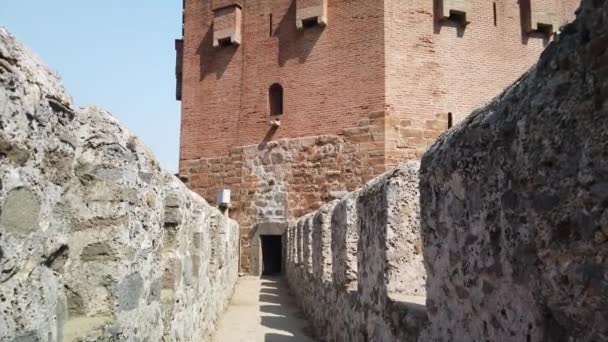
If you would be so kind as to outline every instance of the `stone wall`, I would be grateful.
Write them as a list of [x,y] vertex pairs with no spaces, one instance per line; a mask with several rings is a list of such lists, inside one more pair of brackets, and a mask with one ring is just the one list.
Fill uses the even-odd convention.
[[563,29],[563,33],[546,49],[536,67],[482,110],[475,112],[460,125],[443,136],[423,157],[421,173],[421,200],[425,266],[428,273],[427,302],[430,321],[429,336],[435,341],[455,340],[468,341],[608,341],[608,132],[608,1],[585,0],[576,21]]
[[0,30],[0,341],[185,341],[206,339],[213,330],[215,321],[229,300],[237,278],[238,226],[185,187],[179,180],[162,170],[148,149],[134,136],[105,111],[94,107],[75,109],[68,94],[57,77],[4,30]]
[[213,203],[217,190],[228,187],[232,192],[230,215],[239,222],[241,229],[241,271],[259,276],[261,266],[259,234],[282,235],[289,220],[314,211],[326,203],[358,188],[374,177],[397,165],[398,161],[419,158],[438,136],[448,128],[447,116],[439,116],[427,122],[425,129],[412,128],[410,120],[402,120],[389,111],[375,112],[359,122],[357,126],[344,130],[341,134],[272,141],[265,141],[257,145],[233,148],[227,157],[181,161],[180,174],[189,187]]
[[425,303],[425,271],[423,266],[419,223],[418,162],[408,162],[370,182],[361,189],[351,193],[341,199],[328,203],[315,212],[306,215],[290,224],[285,235],[287,249],[286,272],[289,284],[301,307],[310,320],[321,339],[331,341],[415,341],[426,322]]

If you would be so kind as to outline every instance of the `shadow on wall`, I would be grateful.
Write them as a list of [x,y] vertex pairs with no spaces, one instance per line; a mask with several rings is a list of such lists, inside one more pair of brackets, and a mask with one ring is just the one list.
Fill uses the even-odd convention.
[[258,145],[258,150],[262,151],[263,150],[265,149],[268,143],[269,142],[270,142],[277,131],[278,130],[278,126],[271,126],[266,134],[262,140]]
[[200,44],[197,50],[197,54],[200,58],[200,76],[199,80],[203,80],[207,75],[215,73],[216,75],[216,79],[221,79],[223,75],[239,47],[238,45],[231,45],[219,47],[213,47],[213,41],[214,29],[212,24],[207,31]]
[[298,30],[296,26],[296,1],[292,1],[286,13],[273,34],[278,37],[279,47],[278,61],[280,66],[284,66],[287,61],[298,57],[299,63],[304,63],[307,59],[316,43],[325,29],[323,26],[314,26]]

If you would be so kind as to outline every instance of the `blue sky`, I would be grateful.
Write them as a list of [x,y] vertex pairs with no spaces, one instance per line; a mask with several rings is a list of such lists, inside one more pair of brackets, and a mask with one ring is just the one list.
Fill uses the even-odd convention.
[[181,36],[181,0],[3,0],[0,9],[0,25],[4,26],[31,49],[61,76],[77,105],[96,104],[110,111],[153,150],[163,166],[173,172],[177,171],[179,147],[179,134],[180,104],[175,99],[174,66],[175,62],[174,39]]

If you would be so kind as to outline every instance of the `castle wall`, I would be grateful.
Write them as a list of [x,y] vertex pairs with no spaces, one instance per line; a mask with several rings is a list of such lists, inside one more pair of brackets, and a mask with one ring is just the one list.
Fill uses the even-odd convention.
[[545,51],[534,69],[482,110],[475,112],[459,126],[439,139],[423,157],[421,172],[421,202],[425,265],[428,272],[427,289],[430,336],[437,340],[546,341],[602,341],[608,339],[606,295],[608,291],[608,190],[608,157],[608,28],[608,1],[584,1],[581,14]]
[[[412,134],[424,134],[424,130],[434,126],[433,119],[453,114],[454,124],[463,119],[473,110],[485,104],[518,78],[535,63],[540,53],[550,41],[550,35],[543,33],[525,32],[522,23],[525,18],[526,1],[496,0],[464,0],[459,2],[446,0],[415,0],[411,1],[385,1],[385,48],[386,106],[399,116],[412,121]],[[553,14],[557,23],[562,24],[571,19],[579,0],[527,0],[532,2],[535,10]],[[466,24],[453,19],[441,19],[438,3],[445,3],[446,8],[456,3],[467,3]],[[416,144],[411,147],[427,148]],[[494,5],[496,9],[496,18],[494,18]]]
[[232,148],[260,143],[269,137],[268,87],[278,81],[284,88],[284,114],[281,119],[281,128],[272,135],[272,139],[291,138],[339,133],[343,129],[353,127],[371,112],[384,110],[383,13],[382,3],[364,0],[344,1],[328,0],[328,25],[298,30],[296,26],[297,1],[281,1],[263,0],[242,2],[242,42],[240,46],[213,47],[213,14],[211,1],[186,0],[185,21],[181,149],[180,160],[228,156]]
[[286,272],[289,285],[303,311],[311,321],[318,336],[326,341],[415,341],[427,322],[425,307],[425,272],[422,260],[419,213],[418,176],[419,162],[408,162],[372,180],[362,188],[341,199],[328,203],[315,212],[310,213],[292,222],[287,229],[285,236],[287,247]]
[[[452,124],[499,92],[532,65],[540,52],[550,40],[548,34],[524,32],[521,19],[525,16],[517,2],[496,0],[496,27],[493,18],[493,2],[471,0],[459,2],[444,0],[447,6],[468,3],[465,28],[452,19],[439,22],[438,1],[349,1],[327,0],[326,25],[297,29],[298,6],[319,8],[323,1],[186,1],[185,5],[185,25],[180,175],[188,179],[188,186],[213,203],[217,189],[230,187],[233,196],[231,214],[241,224],[241,269],[259,273],[259,234],[280,234],[285,228],[287,220],[317,209],[339,192],[352,190],[401,161],[418,159],[436,138],[448,128],[448,112],[453,113]],[[238,6],[241,15],[231,23],[240,27],[239,42],[229,46],[214,46],[217,30],[224,32],[230,24],[222,14],[229,5]],[[268,87],[277,81],[283,86],[284,100],[280,128],[269,126]],[[553,12],[562,23],[578,1],[533,0],[534,9]]]
[[442,135],[423,157],[418,181],[418,163],[409,162],[372,180],[360,189],[292,222],[287,229],[287,275],[290,287],[321,338],[328,340],[370,341],[602,341],[608,338],[606,318],[608,231],[607,152],[608,144],[608,25],[608,2],[584,0],[581,14],[544,52],[537,66],[485,107],[473,113],[457,127]]
[[[289,220],[313,211],[330,201],[358,188],[377,175],[396,165],[399,160],[419,158],[421,152],[411,148],[406,137],[410,129],[410,122],[387,112],[376,112],[361,120],[357,126],[345,130],[338,135],[328,135],[272,141],[263,144],[234,148],[228,157],[202,159],[182,162],[180,173],[190,188],[213,202],[216,192],[224,187],[232,190],[230,216],[239,222],[241,229],[241,270],[253,274],[260,274],[261,258],[259,234],[282,235]],[[425,130],[426,138],[419,136],[420,143],[428,147],[447,127],[447,121],[437,121],[441,130]]]
[[158,162],[144,145],[108,113],[96,107],[75,109],[68,94],[56,76],[4,30],[0,29],[0,181],[0,341],[113,341],[208,340],[233,291],[238,274],[238,226],[189,190],[175,177],[160,169]]

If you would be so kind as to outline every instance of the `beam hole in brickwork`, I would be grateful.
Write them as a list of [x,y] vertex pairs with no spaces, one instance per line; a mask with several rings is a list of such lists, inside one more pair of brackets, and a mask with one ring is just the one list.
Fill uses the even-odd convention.
[[232,45],[232,42],[231,37],[225,37],[227,38],[218,39],[218,43],[220,47],[224,47]]
[[269,110],[271,116],[278,116],[283,114],[283,88],[279,83],[275,83],[270,86],[269,91]]
[[536,26],[538,26],[537,32],[550,36],[553,34],[554,28],[553,30],[553,25],[549,24],[542,24],[540,23]]
[[497,25],[497,6],[495,1],[493,4],[493,21],[495,28]]
[[310,18],[302,20],[302,24],[303,28],[311,28],[318,25],[318,17],[314,17]]
[[273,35],[273,15],[271,14],[269,14],[269,36],[272,37]]
[[448,20],[459,24],[461,25],[465,25],[467,24],[466,17],[466,12],[451,10],[450,13]]

